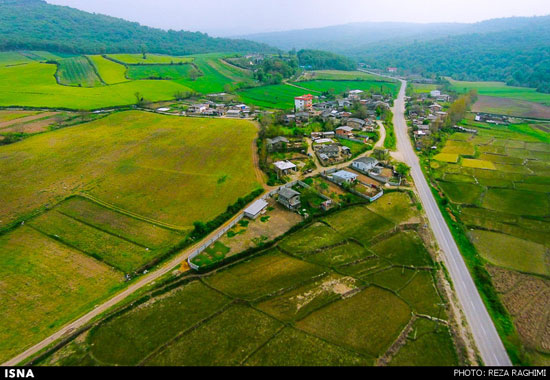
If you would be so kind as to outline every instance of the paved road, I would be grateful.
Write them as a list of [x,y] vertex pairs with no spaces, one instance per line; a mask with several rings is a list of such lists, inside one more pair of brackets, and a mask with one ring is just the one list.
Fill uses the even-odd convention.
[[413,149],[407,130],[407,126],[404,115],[406,82],[401,79],[402,87],[394,106],[394,123],[397,140],[398,149],[402,154],[406,163],[411,167],[411,174],[417,189],[431,226],[438,243],[444,254],[444,259],[454,285],[456,293],[473,333],[474,338],[485,365],[490,366],[512,366],[511,362],[502,343],[494,325],[485,307],[450,231],[440,211],[433,195],[420,167],[419,160]]

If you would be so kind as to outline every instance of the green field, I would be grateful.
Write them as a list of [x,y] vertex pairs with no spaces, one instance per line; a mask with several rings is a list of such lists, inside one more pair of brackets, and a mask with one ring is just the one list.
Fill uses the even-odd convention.
[[313,71],[307,73],[306,77],[309,79],[322,80],[351,80],[355,81],[360,80],[372,80],[377,81],[388,82],[389,79],[372,74],[371,74],[360,71],[352,71],[330,70],[319,70]]
[[[331,262],[329,253],[317,264],[312,263],[319,252],[334,252],[330,248],[298,258],[283,253],[279,247],[274,247],[215,271],[187,284],[157,295],[109,319],[44,359],[40,364],[47,365],[233,365],[373,365],[396,340],[416,312],[446,319],[446,312],[440,308],[442,301],[436,291],[430,267],[432,262],[420,238],[410,230],[385,239],[374,245],[369,255],[379,254],[394,262],[391,270],[372,274],[364,278],[342,275],[342,261]],[[426,362],[445,365],[455,354],[453,343],[447,328],[433,324],[442,332],[433,337],[444,345],[438,348],[412,344],[405,340],[397,348]],[[337,235],[346,236],[353,228],[350,223],[339,225],[345,220],[371,213],[365,208],[356,206],[333,214],[331,220],[342,229]],[[303,234],[305,239],[310,239],[327,225],[318,223],[298,230],[279,243],[283,247],[301,246],[299,235]],[[347,248],[337,255],[348,255],[347,260],[365,260],[364,256],[350,257]],[[404,269],[402,265],[422,265],[426,270]],[[435,349],[442,356],[424,358],[425,353],[431,354]],[[327,239],[322,237],[317,246],[326,246]],[[353,249],[367,250],[357,243],[353,243]],[[404,202],[399,194],[395,199]],[[393,219],[401,220],[403,215]]]
[[18,65],[33,62],[31,59],[17,52],[0,52],[0,66]]
[[386,94],[390,94],[394,97],[396,96],[400,88],[400,84],[392,82],[384,82],[372,80],[351,81],[315,80],[316,81],[297,82],[296,84],[302,87],[307,88],[313,91],[322,92],[330,91],[336,94],[341,94],[351,90],[362,90],[367,92],[371,91]]
[[[256,127],[248,121],[182,118],[135,111],[118,113],[84,125],[62,129],[46,134],[36,135],[18,143],[0,147],[0,157],[4,163],[0,168],[0,194],[8,207],[1,207],[0,216],[3,226],[45,205],[75,193],[84,191],[109,205],[133,212],[143,217],[189,229],[194,221],[208,221],[225,211],[228,206],[258,187],[252,161],[252,143],[256,135]],[[206,198],[199,196],[206,193],[214,196]]]
[[539,103],[547,105],[550,105],[550,94],[546,94],[538,92],[534,88],[516,87],[508,86],[504,83],[500,82],[467,82],[450,80],[453,90],[459,92],[466,92],[472,89],[476,89],[480,95],[504,98],[521,100]]
[[239,96],[244,103],[257,105],[258,106],[269,108],[288,109],[294,108],[294,98],[308,93],[309,91],[288,85],[281,84],[279,85],[274,85],[252,88],[239,92]]
[[99,78],[95,71],[94,67],[86,57],[81,56],[79,57],[67,58],[63,59],[58,62],[58,69],[56,73],[59,83],[67,86],[88,87],[96,87],[102,85],[101,78]]
[[99,55],[94,55],[88,57],[92,62],[104,83],[105,83],[110,85],[129,81],[126,77],[126,67],[118,63],[116,63]]
[[[470,117],[459,124],[475,128],[480,132],[475,136],[455,133],[447,142],[443,151],[471,156],[475,159],[462,158],[458,164],[430,161],[431,175],[437,182],[440,191],[450,203],[445,208],[453,212],[455,221],[463,226],[465,232],[462,250],[468,252],[465,256],[475,268],[474,274],[479,283],[486,283],[487,279],[483,274],[486,268],[496,268],[504,274],[491,280],[497,290],[508,286],[510,279],[522,274],[529,282],[550,277],[548,255],[550,244],[550,174],[549,168],[550,157],[546,154],[550,149],[548,134],[539,122],[528,122],[499,126],[475,122]],[[549,353],[538,341],[544,340],[548,344],[548,339],[532,333],[543,328],[544,322],[540,321],[537,313],[526,309],[521,316],[511,317],[505,315],[504,307],[512,312],[522,300],[541,305],[536,291],[526,286],[515,291],[513,297],[492,293],[490,288],[484,290],[486,297],[490,297],[492,305],[502,301],[503,308],[493,308],[496,323],[509,351],[523,363],[546,364],[541,358]]]
[[113,59],[130,65],[149,64],[168,64],[189,63],[193,61],[193,57],[177,57],[164,55],[150,54],[146,54],[145,59],[142,54],[108,54],[107,56]]
[[182,65],[146,65],[130,66],[128,69],[128,77],[133,80],[152,79],[172,80],[185,79],[189,77],[188,74],[192,66],[188,64]]

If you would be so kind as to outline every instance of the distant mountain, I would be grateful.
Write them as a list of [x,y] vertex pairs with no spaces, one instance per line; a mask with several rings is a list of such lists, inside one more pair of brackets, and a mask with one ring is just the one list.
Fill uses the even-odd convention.
[[0,0],[0,50],[45,50],[75,53],[115,53],[119,52],[138,53],[144,48],[151,53],[180,55],[213,52],[271,52],[276,50],[264,44],[240,39],[213,38],[204,33],[155,29],[121,19],[82,11],[64,6],[51,5],[42,0]]
[[471,24],[423,24],[401,23],[359,23],[324,28],[252,35],[245,37],[258,42],[268,43],[282,49],[322,49],[346,55],[375,67],[380,68],[395,66],[407,71],[429,75],[443,75],[465,80],[491,80],[504,81],[511,85],[534,87],[543,92],[550,92],[550,16],[526,18],[502,18]]

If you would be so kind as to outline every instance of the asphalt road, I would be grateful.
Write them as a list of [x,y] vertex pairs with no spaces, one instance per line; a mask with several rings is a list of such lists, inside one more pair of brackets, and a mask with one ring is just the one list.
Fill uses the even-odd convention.
[[402,87],[394,106],[394,124],[397,141],[398,149],[402,154],[406,163],[411,167],[411,174],[417,189],[436,239],[444,255],[444,260],[454,285],[455,290],[473,334],[476,343],[485,366],[512,366],[511,362],[493,323],[485,307],[461,254],[443,217],[421,169],[419,160],[413,149],[407,130],[407,126],[404,114],[405,108],[405,91],[407,83],[402,80]]

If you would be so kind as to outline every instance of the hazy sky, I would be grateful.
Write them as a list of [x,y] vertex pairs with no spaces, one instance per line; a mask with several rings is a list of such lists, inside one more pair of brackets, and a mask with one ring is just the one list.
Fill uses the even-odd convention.
[[500,17],[546,15],[550,14],[550,0],[544,0],[307,0],[46,0],[50,3],[69,6],[92,12],[101,13],[138,22],[145,25],[167,29],[198,31],[221,36],[294,29],[298,29],[367,21],[443,22],[473,22]]

